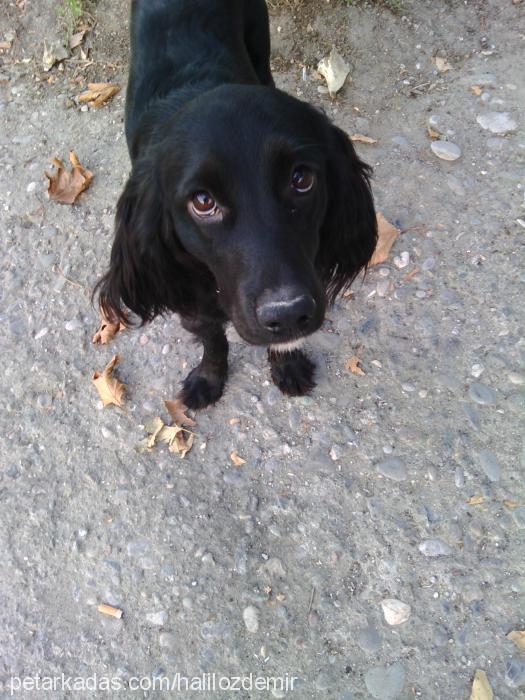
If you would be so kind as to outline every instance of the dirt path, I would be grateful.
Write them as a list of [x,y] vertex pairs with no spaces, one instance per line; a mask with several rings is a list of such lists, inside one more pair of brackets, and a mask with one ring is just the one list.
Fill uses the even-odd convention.
[[[198,416],[196,445],[183,461],[163,449],[141,456],[134,451],[146,420],[160,412],[200,353],[173,317],[120,336],[109,349],[90,344],[97,319],[89,304],[89,290],[108,262],[115,202],[130,169],[123,134],[123,92],[102,109],[81,111],[72,100],[89,80],[126,82],[127,1],[98,0],[87,63],[76,57],[45,74],[40,65],[44,42],[60,37],[54,0],[0,0],[0,41],[13,44],[0,52],[0,347],[4,387],[0,395],[0,601],[0,697],[31,697],[12,676],[108,677],[123,687],[108,696],[136,698],[132,678],[143,676],[144,697],[211,697],[214,693],[147,691],[150,679],[203,674],[297,677],[294,693],[277,690],[222,692],[228,698],[429,699],[468,698],[475,669],[484,669],[498,700],[525,698],[525,658],[506,633],[524,628],[525,447],[519,429],[525,406],[525,353],[523,300],[524,178],[523,55],[525,4],[504,0],[457,3],[405,0],[403,13],[333,1],[281,4],[272,14],[273,60],[278,85],[326,110],[342,128],[378,139],[375,145],[357,144],[360,154],[375,167],[374,191],[379,209],[403,230],[389,262],[373,269],[334,309],[310,348],[320,367],[318,387],[311,398],[286,401],[270,383],[263,350],[247,347],[232,333],[231,377],[225,397],[216,407]],[[43,174],[53,156],[65,158],[72,147],[96,177],[73,208],[48,202]],[[102,408],[90,383],[93,369],[101,369],[115,351],[122,357],[118,376],[130,386],[125,412]],[[352,65],[352,79],[333,103],[314,74],[315,66],[334,44]],[[396,598],[411,607],[408,621],[391,627],[383,616],[383,600]],[[462,153],[456,161],[442,160],[432,153],[428,125]],[[49,697],[108,697],[102,686],[97,691],[57,691]],[[119,606],[125,614],[118,620],[96,612],[99,602]],[[366,375],[347,373],[344,362],[356,354]],[[482,128],[506,119],[510,128],[504,135]],[[229,454],[235,449],[247,464],[235,468]],[[440,73],[435,56],[451,65]]]

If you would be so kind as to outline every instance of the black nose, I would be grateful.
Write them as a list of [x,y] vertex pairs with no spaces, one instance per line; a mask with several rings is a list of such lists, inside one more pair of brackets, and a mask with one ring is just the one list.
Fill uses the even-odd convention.
[[290,299],[269,300],[257,306],[256,311],[257,318],[261,326],[274,334],[278,334],[295,333],[299,332],[304,333],[308,328],[316,310],[316,303],[313,297],[307,294],[303,294]]

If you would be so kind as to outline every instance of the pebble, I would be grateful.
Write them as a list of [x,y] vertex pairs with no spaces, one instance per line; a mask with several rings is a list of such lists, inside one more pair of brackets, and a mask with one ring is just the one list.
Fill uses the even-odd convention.
[[390,279],[384,278],[379,280],[376,286],[376,289],[378,296],[384,298],[388,294],[391,284]]
[[146,614],[145,618],[148,623],[157,626],[163,626],[167,622],[168,616],[167,611],[156,611],[158,612],[150,613]]
[[408,266],[410,259],[410,255],[408,251],[404,251],[399,255],[401,256],[395,256],[393,260],[395,265],[400,269],[402,269]]
[[512,517],[518,529],[525,529],[525,506],[519,506],[512,511]]
[[429,557],[447,556],[452,554],[452,550],[450,546],[446,543],[439,539],[430,539],[424,541],[419,545],[418,549],[424,556]]
[[452,192],[459,196],[465,196],[466,193],[465,188],[461,182],[457,177],[450,175],[446,181],[448,186]]
[[403,690],[405,684],[406,674],[404,667],[401,663],[397,662],[389,666],[379,666],[370,668],[365,675],[365,685],[370,694],[377,700],[394,700],[399,697]]
[[441,159],[448,161],[456,161],[462,154],[460,147],[453,143],[448,141],[437,140],[432,142],[430,145],[432,152]]
[[257,633],[259,626],[259,613],[258,609],[254,606],[247,606],[243,612],[243,618],[247,631],[253,634]]
[[159,645],[164,648],[176,648],[177,642],[177,636],[171,633],[166,632],[159,635]]
[[508,112],[485,112],[477,116],[476,121],[482,128],[496,134],[505,134],[517,130],[517,123]]
[[331,458],[333,461],[337,461],[341,459],[343,455],[343,450],[339,445],[335,444],[331,448],[329,453]]
[[370,653],[377,653],[380,649],[382,645],[381,638],[377,630],[374,626],[369,626],[359,631],[356,637],[356,642],[363,651]]
[[402,481],[406,479],[406,469],[404,464],[398,457],[390,457],[376,464],[376,470],[385,477],[397,481]]
[[506,665],[505,676],[505,684],[509,687],[514,688],[518,688],[525,684],[525,658],[522,658],[515,656],[509,660]]
[[78,329],[82,327],[82,323],[77,319],[73,319],[65,323],[65,330],[70,331],[72,331]]
[[491,482],[499,481],[501,474],[501,468],[495,456],[491,451],[483,449],[479,453],[479,462],[482,469]]
[[484,371],[484,366],[480,364],[473,364],[471,368],[471,373],[475,378],[479,378]]
[[401,624],[405,622],[409,619],[411,612],[411,606],[397,599],[384,599],[381,603],[381,605],[386,622],[392,626]]
[[471,399],[477,403],[483,405],[493,405],[496,401],[496,397],[495,393],[491,388],[484,384],[480,383],[474,383],[469,386],[468,394]]
[[525,379],[524,375],[516,372],[511,372],[508,376],[509,381],[513,384],[517,385],[521,385],[525,383]]

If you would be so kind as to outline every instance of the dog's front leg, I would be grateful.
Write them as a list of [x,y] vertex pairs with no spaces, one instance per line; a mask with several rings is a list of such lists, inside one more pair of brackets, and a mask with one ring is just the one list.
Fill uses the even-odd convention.
[[191,371],[183,382],[183,387],[180,393],[180,397],[186,406],[193,409],[201,409],[216,402],[222,395],[228,371],[228,342],[225,335],[223,324],[213,319],[202,317],[180,319],[184,328],[194,334],[203,344],[204,352],[200,364]]
[[268,357],[270,364],[271,374],[273,381],[284,394],[292,396],[302,396],[308,394],[315,386],[314,376],[315,370],[315,365],[302,351],[297,349],[291,350],[277,350],[270,348],[268,350]]

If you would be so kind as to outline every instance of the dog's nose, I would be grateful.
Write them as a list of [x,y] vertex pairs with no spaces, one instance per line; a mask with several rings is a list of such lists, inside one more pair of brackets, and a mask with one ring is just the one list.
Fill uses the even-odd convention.
[[297,333],[297,332],[304,333],[307,329],[315,313],[316,307],[316,303],[313,297],[304,293],[291,299],[275,300],[269,300],[262,304],[257,306],[256,311],[257,318],[261,326],[274,334]]

